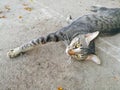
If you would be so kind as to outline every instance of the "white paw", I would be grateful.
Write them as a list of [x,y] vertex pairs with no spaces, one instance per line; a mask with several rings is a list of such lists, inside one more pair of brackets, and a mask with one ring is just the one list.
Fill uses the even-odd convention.
[[72,17],[70,14],[66,19],[66,20],[69,25],[72,21],[73,23]]
[[11,58],[18,56],[20,53],[20,52],[19,48],[14,48],[16,49],[12,49],[8,51],[7,56]]

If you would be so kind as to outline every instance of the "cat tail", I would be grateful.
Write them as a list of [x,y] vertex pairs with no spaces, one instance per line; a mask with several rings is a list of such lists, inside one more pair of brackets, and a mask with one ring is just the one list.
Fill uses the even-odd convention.
[[11,50],[7,53],[8,57],[12,58],[17,56],[24,52],[26,52],[40,45],[45,44],[48,42],[57,42],[63,40],[61,34],[56,32],[55,33],[51,33],[44,37],[40,37],[36,39],[34,39],[27,43],[22,45],[21,46]]

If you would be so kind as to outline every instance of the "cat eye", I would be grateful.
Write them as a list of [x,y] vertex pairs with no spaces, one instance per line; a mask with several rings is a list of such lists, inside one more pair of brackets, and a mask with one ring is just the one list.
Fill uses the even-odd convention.
[[80,47],[80,44],[75,44],[74,46],[74,50],[75,49]]
[[78,54],[75,56],[80,57],[80,55]]
[[78,48],[83,45],[78,43],[74,45],[74,49]]

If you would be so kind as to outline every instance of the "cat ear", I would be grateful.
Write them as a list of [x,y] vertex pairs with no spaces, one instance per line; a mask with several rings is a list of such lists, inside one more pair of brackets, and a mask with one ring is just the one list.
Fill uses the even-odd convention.
[[96,31],[96,32],[85,34],[85,39],[88,46],[90,42],[98,36],[99,32],[100,31]]
[[97,56],[93,54],[92,54],[88,56],[86,60],[90,60],[96,63],[97,64],[101,64],[101,62],[98,56]]

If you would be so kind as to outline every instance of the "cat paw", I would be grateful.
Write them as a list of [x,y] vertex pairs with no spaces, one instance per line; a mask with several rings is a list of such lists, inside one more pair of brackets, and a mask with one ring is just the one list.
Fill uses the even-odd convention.
[[66,19],[67,23],[70,24],[73,20],[72,21],[72,16],[70,14]]
[[14,48],[16,49],[12,49],[8,51],[7,56],[11,58],[13,58],[19,55],[20,53],[19,48]]

